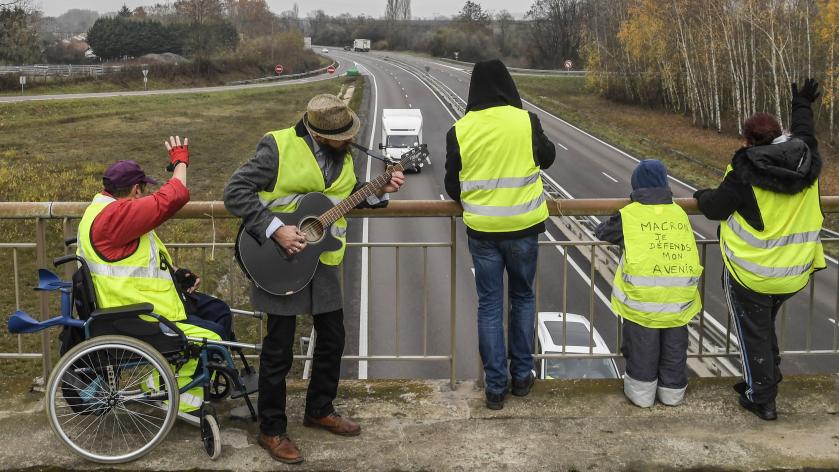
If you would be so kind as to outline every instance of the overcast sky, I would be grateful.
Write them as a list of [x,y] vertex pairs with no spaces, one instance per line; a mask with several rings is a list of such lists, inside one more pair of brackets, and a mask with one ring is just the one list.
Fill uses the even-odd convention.
[[[302,17],[312,10],[323,9],[327,14],[335,15],[348,12],[354,15],[362,14],[377,17],[382,15],[385,8],[386,0],[297,0]],[[87,9],[96,10],[100,12],[117,11],[123,3],[132,8],[142,5],[154,4],[156,0],[127,0],[123,1],[109,0],[35,0],[48,16],[57,16],[71,8]],[[412,4],[412,12],[415,17],[432,17],[436,15],[450,16],[457,13],[464,4],[466,0],[414,0]],[[512,6],[510,0],[477,0],[484,8],[493,11],[498,11],[505,8],[518,17],[529,8],[531,1],[515,2]],[[271,9],[276,13],[291,9],[295,0],[267,0]]]

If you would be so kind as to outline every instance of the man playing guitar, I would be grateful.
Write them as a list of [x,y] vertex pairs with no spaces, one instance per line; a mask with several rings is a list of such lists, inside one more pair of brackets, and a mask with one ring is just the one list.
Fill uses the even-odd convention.
[[[233,214],[243,219],[243,229],[261,244],[278,244],[289,258],[299,257],[307,246],[306,234],[292,222],[285,223],[275,214],[293,212],[303,196],[312,192],[320,192],[334,202],[342,201],[363,185],[356,180],[350,143],[360,130],[360,120],[352,110],[334,95],[322,94],[311,99],[301,120],[293,127],[268,133],[258,144],[255,155],[238,169],[229,180],[224,193],[225,206]],[[297,315],[312,314],[317,335],[311,376],[306,399],[304,425],[323,428],[335,434],[351,436],[360,434],[360,425],[336,413],[332,403],[336,395],[344,346],[343,303],[339,266],[343,259],[346,237],[346,222],[342,217],[327,229],[340,243],[339,249],[321,254],[314,276],[303,289],[288,295],[274,295],[253,284],[251,298],[254,309],[270,314],[260,357],[258,406],[261,432],[258,442],[276,460],[286,463],[301,463],[304,457],[287,435],[286,388],[285,378],[293,362],[294,335]],[[387,205],[386,193],[396,192],[405,181],[402,172],[394,171],[389,182],[359,206],[376,207]]]

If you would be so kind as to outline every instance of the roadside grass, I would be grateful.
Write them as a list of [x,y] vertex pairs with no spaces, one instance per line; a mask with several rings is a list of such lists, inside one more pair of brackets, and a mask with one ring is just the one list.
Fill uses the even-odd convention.
[[[342,85],[357,85],[352,105],[359,106],[363,90],[363,78],[343,78],[309,84],[202,94],[110,98],[69,101],[43,101],[0,105],[0,201],[89,201],[101,187],[101,174],[111,162],[121,159],[134,159],[152,176],[163,182],[169,175],[164,169],[169,160],[163,142],[170,135],[189,137],[191,158],[188,180],[192,200],[221,200],[224,187],[230,175],[252,155],[258,142],[266,132],[291,126],[301,117],[310,98],[319,93],[338,93]],[[249,286],[234,261],[232,248],[220,246],[205,249],[193,248],[174,249],[173,257],[179,266],[190,267],[203,277],[202,290],[220,296],[233,307],[249,308]],[[33,249],[17,249],[17,273],[20,277],[19,286],[14,283],[15,262],[12,249],[0,249],[0,272],[9,274],[0,288],[0,303],[5,321],[16,308],[16,297],[21,301],[19,307],[38,316],[38,298],[29,290],[36,282],[35,254]],[[176,220],[163,225],[158,232],[165,242],[232,242],[238,227],[238,220],[208,219],[202,220]],[[35,225],[33,220],[8,220],[0,222],[0,243],[30,242],[35,240]],[[0,352],[40,352],[40,335],[25,335],[20,340],[1,329],[0,334]],[[64,221],[47,221],[48,260],[63,254]],[[35,375],[40,369],[38,362],[0,360],[4,375]],[[239,339],[258,342],[258,322],[250,319],[239,319],[236,326]],[[54,359],[57,353],[57,330],[49,330]],[[58,295],[49,295],[51,314],[58,311]],[[67,221],[68,235],[74,235],[77,221]]]
[[[664,161],[672,175],[699,188],[716,187],[722,179],[723,173],[735,150],[742,145],[739,137],[734,134],[693,126],[690,117],[654,109],[619,103],[597,96],[586,89],[585,78],[525,75],[513,75],[514,79],[523,96],[540,107],[639,158],[655,158]],[[824,144],[827,140],[820,140],[820,152],[824,162],[824,167],[820,181],[822,195],[839,195],[839,150]],[[826,216],[826,226],[835,229],[839,228],[839,216],[832,213]]]

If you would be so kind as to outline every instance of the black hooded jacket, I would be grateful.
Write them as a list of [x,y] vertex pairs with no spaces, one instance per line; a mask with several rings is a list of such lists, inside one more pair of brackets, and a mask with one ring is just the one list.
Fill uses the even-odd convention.
[[[512,106],[523,109],[522,101],[512,78],[503,63],[498,60],[475,63],[471,79],[466,111],[477,111],[498,106]],[[447,134],[446,139],[447,152],[446,156],[444,185],[447,193],[454,200],[459,202],[461,193],[459,175],[462,168],[462,160],[454,125]],[[550,168],[555,159],[555,146],[545,135],[538,117],[530,111],[534,163],[542,169]],[[529,228],[514,232],[491,233],[479,232],[467,227],[467,233],[474,238],[499,240],[517,238],[545,232],[544,222]]]
[[814,129],[811,105],[807,99],[795,98],[792,104],[791,129],[792,138],[782,143],[759,146],[744,147],[736,151],[732,159],[732,170],[724,179],[718,188],[700,190],[694,193],[700,211],[711,220],[725,220],[736,211],[744,218],[749,225],[759,231],[764,230],[764,224],[752,186],[783,194],[796,194],[804,190],[819,178],[822,164]]

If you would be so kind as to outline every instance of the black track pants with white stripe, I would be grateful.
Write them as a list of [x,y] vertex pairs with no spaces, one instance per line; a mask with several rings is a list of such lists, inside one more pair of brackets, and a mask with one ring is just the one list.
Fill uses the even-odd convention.
[[735,385],[733,389],[754,403],[762,404],[775,399],[782,376],[780,369],[781,358],[777,341],[775,321],[782,304],[795,294],[777,295],[760,294],[740,285],[728,271],[723,271],[723,288],[741,350],[741,359],[744,381]]

